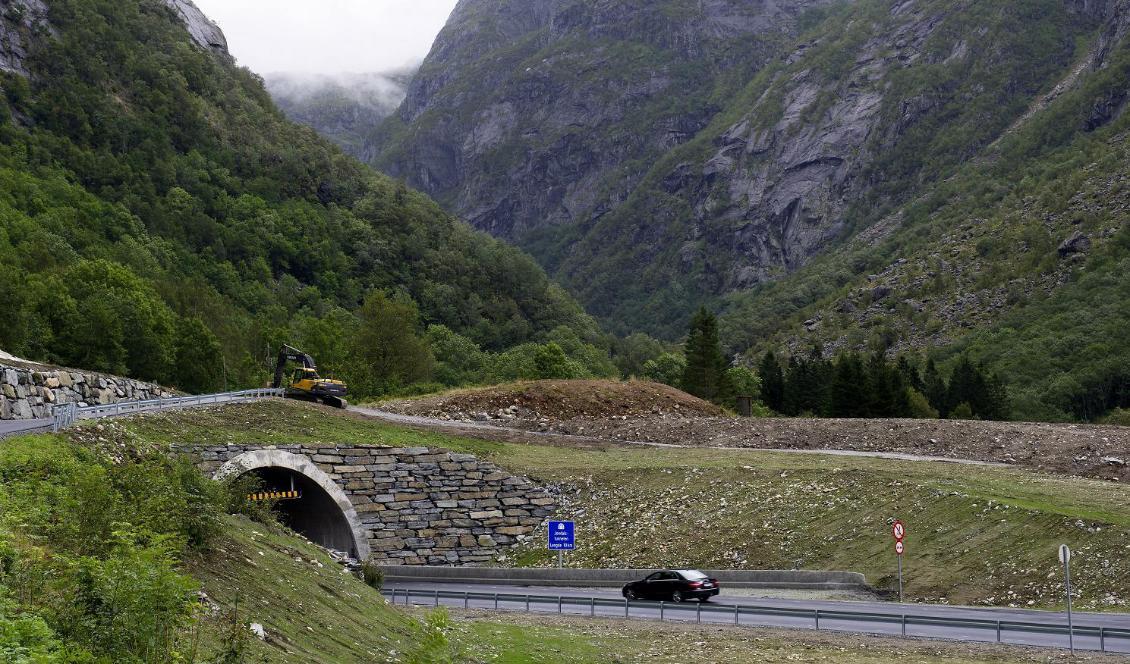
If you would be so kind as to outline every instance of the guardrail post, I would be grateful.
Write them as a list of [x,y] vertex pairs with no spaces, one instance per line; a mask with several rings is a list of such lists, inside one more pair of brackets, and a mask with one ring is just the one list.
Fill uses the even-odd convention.
[[530,612],[530,596],[528,593],[525,597],[525,610],[527,613]]
[[999,619],[996,624],[996,639],[997,643],[1001,643],[1002,639],[1002,627],[1001,622]]
[[701,618],[702,602],[700,601],[697,606],[696,611],[696,622],[701,623]]
[[499,594],[495,592],[494,599],[494,609],[497,611],[499,607]]
[[815,613],[815,628],[818,632],[820,628],[820,610],[816,608]]
[[665,603],[662,601],[660,601],[660,618],[661,622],[664,621],[664,613]]
[[627,618],[629,617],[629,608],[630,600],[626,598],[625,597],[624,606],[624,617]]
[[439,606],[439,591],[435,589],[434,594],[434,606],[437,607]]
[[1100,652],[1105,652],[1105,628],[1101,626],[1099,628]]
[[558,598],[558,604],[559,614],[563,613],[563,597],[559,595]]
[[464,607],[465,609],[469,608],[469,592],[464,592]]
[[735,625],[736,625],[740,624],[739,613],[739,606],[735,604],[734,609],[734,619]]
[[907,625],[907,619],[906,614],[903,614],[901,618],[901,632],[903,637],[907,636],[906,635]]
[[590,597],[590,617],[595,617],[595,597]]

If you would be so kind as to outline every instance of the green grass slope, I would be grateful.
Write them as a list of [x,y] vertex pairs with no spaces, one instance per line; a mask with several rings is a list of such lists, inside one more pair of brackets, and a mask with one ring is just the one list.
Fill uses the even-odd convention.
[[[562,487],[563,515],[578,520],[581,548],[569,558],[571,565],[606,567],[654,567],[679,565],[726,568],[845,569],[864,573],[872,585],[891,591],[896,570],[888,523],[897,517],[908,523],[907,596],[920,601],[1055,608],[1063,595],[1055,550],[1060,543],[1070,544],[1076,553],[1078,605],[1087,609],[1125,611],[1130,604],[1130,489],[1120,484],[1000,468],[862,458],[797,455],[738,450],[632,448],[618,447],[580,449],[563,446],[491,442],[402,429],[323,409],[288,403],[269,403],[123,420],[97,435],[111,439],[192,443],[206,440],[273,443],[320,442],[434,446],[477,454],[511,471]],[[552,564],[536,536],[527,549],[515,551],[508,563],[523,566]]]

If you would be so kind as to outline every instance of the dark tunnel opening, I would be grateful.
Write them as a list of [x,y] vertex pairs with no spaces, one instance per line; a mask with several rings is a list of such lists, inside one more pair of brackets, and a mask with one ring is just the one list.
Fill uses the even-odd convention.
[[296,491],[299,498],[277,498],[274,502],[274,510],[282,523],[315,543],[327,548],[347,553],[354,558],[359,557],[352,530],[342,510],[330,495],[313,480],[298,472],[286,468],[271,467],[255,469],[249,473],[260,479],[262,491],[281,493]]

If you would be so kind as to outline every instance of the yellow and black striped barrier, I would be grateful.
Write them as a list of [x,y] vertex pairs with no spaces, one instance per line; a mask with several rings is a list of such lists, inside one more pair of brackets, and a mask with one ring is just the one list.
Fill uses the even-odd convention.
[[290,491],[277,491],[252,493],[247,496],[249,501],[254,502],[297,499],[301,497],[300,491],[292,490]]

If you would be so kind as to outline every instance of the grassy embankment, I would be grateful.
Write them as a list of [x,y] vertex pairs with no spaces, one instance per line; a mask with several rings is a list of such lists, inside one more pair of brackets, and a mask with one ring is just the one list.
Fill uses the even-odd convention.
[[[446,614],[389,607],[376,591],[345,572],[309,542],[273,526],[223,514],[224,490],[201,479],[190,466],[172,462],[162,451],[168,442],[213,439],[275,441],[309,439],[397,444],[446,444],[502,458],[522,459],[522,446],[493,446],[382,427],[301,405],[270,404],[85,425],[67,436],[35,436],[6,441],[0,455],[0,660],[41,664],[111,662],[552,662],[685,661],[700,656],[707,642],[713,661],[886,661],[893,654],[925,662],[1047,661],[1034,651],[892,641],[873,638],[666,625],[660,630],[648,623]],[[247,627],[252,623],[263,625],[265,639],[255,638]],[[537,447],[523,464],[536,469]]]
[[[1130,486],[1001,468],[743,451],[618,448],[593,449],[487,442],[407,430],[317,408],[285,404],[263,404],[207,412],[195,411],[113,425],[120,433],[154,442],[251,441],[270,443],[317,441],[394,445],[428,445],[475,453],[511,471],[561,486],[567,503],[561,515],[577,519],[581,548],[568,558],[574,566],[645,567],[675,565],[709,567],[841,569],[864,572],[872,585],[889,590],[894,582],[895,563],[888,521],[897,517],[907,522],[906,592],[912,600],[1056,608],[1062,593],[1055,546],[1066,542],[1076,551],[1074,574],[1080,609],[1127,610],[1130,590]],[[537,538],[504,563],[529,566],[551,563]]]

